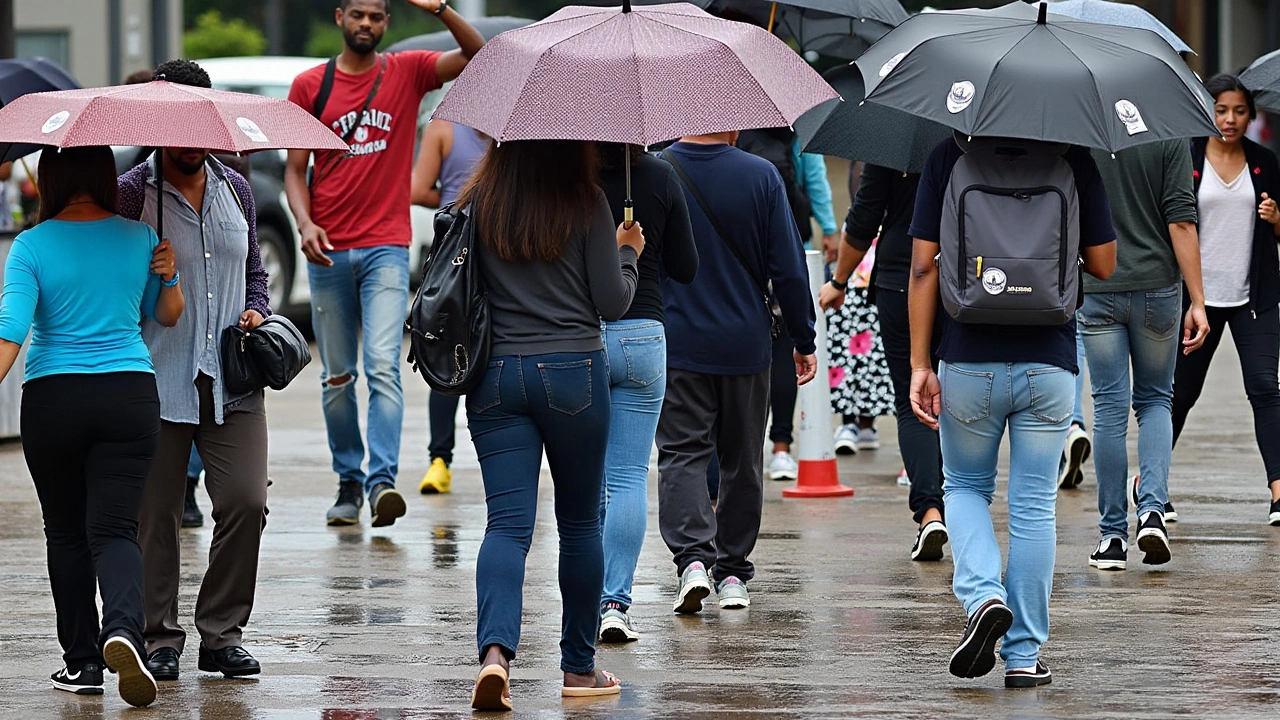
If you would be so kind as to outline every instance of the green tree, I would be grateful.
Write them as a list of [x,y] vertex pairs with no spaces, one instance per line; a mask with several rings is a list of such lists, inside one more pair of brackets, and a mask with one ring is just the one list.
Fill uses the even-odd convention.
[[266,47],[266,40],[262,32],[239,18],[225,19],[218,10],[208,10],[197,18],[194,28],[184,33],[184,56],[194,59],[235,56],[252,56],[261,55]]

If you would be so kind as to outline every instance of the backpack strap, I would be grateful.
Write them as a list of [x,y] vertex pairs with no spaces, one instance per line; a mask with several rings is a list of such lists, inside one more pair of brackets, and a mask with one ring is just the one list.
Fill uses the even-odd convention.
[[240,209],[242,215],[245,217],[246,221],[252,225],[252,222],[248,216],[246,208],[229,175],[225,176],[226,185]]
[[312,113],[319,120],[326,107],[333,88],[336,72],[337,58],[335,55],[327,62],[321,85],[314,102]]

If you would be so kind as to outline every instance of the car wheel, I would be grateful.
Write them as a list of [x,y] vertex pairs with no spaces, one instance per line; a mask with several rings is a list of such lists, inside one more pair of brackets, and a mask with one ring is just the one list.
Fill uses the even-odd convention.
[[288,294],[293,284],[293,270],[289,253],[290,249],[285,242],[283,237],[273,226],[259,224],[257,236],[262,264],[268,275],[268,288],[271,307],[277,313],[282,312],[288,304]]

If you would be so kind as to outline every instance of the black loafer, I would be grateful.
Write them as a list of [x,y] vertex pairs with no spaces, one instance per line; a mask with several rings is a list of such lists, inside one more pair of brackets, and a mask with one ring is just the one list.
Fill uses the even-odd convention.
[[162,647],[151,652],[147,658],[145,665],[156,681],[175,681],[179,679],[179,654],[174,648]]
[[239,646],[233,646],[216,650],[211,650],[202,645],[199,649],[199,670],[207,672],[219,672],[228,677],[239,677],[258,674],[262,671],[260,664],[247,650]]

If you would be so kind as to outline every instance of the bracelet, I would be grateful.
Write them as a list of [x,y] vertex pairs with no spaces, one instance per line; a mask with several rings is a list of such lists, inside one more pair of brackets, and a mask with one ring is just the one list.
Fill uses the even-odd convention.
[[838,281],[833,277],[829,282],[833,288],[841,292],[846,292],[848,285],[848,281],[842,282]]
[[180,280],[180,272],[175,269],[175,273],[172,279],[168,281],[161,279],[161,283],[163,287],[168,288],[172,288],[177,286]]
[[438,9],[434,11],[431,11],[433,15],[440,16],[447,8],[447,0],[441,0],[441,2]]

